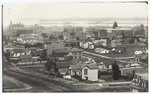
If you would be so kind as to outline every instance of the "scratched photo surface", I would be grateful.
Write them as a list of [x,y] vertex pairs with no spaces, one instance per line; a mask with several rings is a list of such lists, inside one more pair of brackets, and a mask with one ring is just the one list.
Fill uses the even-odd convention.
[[31,93],[70,92],[148,92],[148,21],[148,2],[108,2],[100,3],[102,2],[92,3],[71,3],[67,2],[63,3],[46,3],[4,3],[1,5],[2,9],[2,40],[3,78],[2,76],[3,84],[2,88],[4,93],[18,92]]

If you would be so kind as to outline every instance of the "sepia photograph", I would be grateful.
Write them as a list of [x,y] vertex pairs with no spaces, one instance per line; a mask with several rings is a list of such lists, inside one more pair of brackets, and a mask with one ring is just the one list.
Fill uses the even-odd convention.
[[5,3],[1,4],[2,10],[2,59],[2,92],[5,93],[58,93],[62,93],[95,92],[99,93],[100,92],[122,92],[126,93],[143,92],[149,92],[148,88],[149,84],[148,75],[148,1],[139,1],[133,2],[129,1],[127,2],[43,2],[25,3],[21,2],[17,3]]

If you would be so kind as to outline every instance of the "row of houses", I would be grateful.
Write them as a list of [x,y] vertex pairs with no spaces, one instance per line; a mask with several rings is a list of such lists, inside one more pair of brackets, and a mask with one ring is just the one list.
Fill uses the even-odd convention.
[[[98,60],[94,60],[92,59],[88,60],[87,58],[87,60],[83,60],[84,58],[81,60],[66,61],[62,61],[56,62],[56,65],[58,69],[58,72],[62,74],[63,75],[68,75],[72,76],[77,75],[83,79],[89,80],[92,81],[98,81],[98,72],[101,71],[101,72],[108,71],[112,70],[112,63],[115,61],[112,59],[108,59],[102,58]],[[121,71],[121,75],[125,76],[129,76],[129,74],[131,74],[134,70],[137,73],[142,73],[146,71],[145,67],[141,66],[141,62],[137,62],[135,58],[134,61],[116,60],[117,64],[118,64]]]

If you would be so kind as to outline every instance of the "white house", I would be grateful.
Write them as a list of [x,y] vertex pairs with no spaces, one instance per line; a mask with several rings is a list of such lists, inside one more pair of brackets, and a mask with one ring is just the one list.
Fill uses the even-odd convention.
[[26,49],[21,49],[15,48],[17,49],[11,49],[13,50],[9,53],[11,53],[11,57],[17,58],[18,57],[22,55],[29,55],[30,53],[31,52]]
[[89,64],[85,66],[82,68],[82,79],[85,79],[91,81],[98,81],[98,69],[97,64]]
[[76,75],[83,77],[81,78],[83,79],[91,81],[98,81],[98,68],[97,64],[93,63],[91,64],[81,64],[71,65],[69,68],[70,73],[69,71],[69,73],[71,76]]

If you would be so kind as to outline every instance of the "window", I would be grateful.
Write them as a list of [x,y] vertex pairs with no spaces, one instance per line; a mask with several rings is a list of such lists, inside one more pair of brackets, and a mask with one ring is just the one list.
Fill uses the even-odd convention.
[[88,75],[88,69],[84,69],[84,75]]

